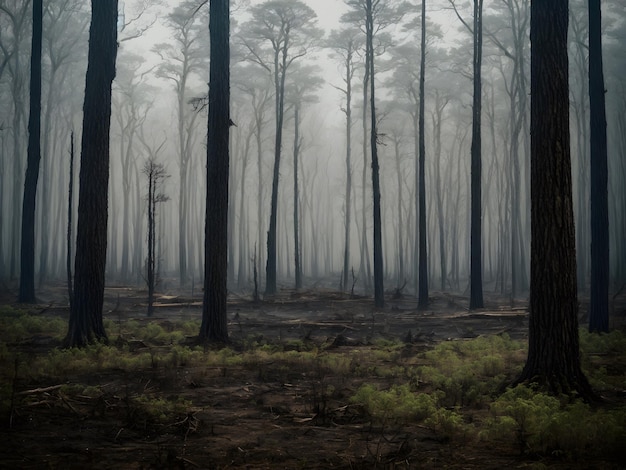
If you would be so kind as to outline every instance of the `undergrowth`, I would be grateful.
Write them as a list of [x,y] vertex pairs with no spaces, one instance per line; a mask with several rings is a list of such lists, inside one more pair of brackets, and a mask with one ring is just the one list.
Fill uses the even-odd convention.
[[[0,307],[0,413],[3,418],[11,414],[21,398],[16,398],[16,383],[64,383],[59,393],[98,400],[104,393],[98,385],[82,385],[80,377],[119,372],[130,376],[139,372],[151,372],[156,376],[169,373],[175,383],[179,378],[175,371],[193,370],[195,384],[206,377],[253,371],[258,381],[287,383],[304,380],[311,384],[313,408],[319,413],[349,406],[359,410],[361,419],[386,427],[421,426],[446,439],[457,437],[507,443],[518,448],[520,453],[546,455],[575,459],[582,455],[606,455],[623,458],[622,443],[626,438],[626,406],[603,406],[594,408],[584,403],[549,396],[523,386],[503,391],[519,373],[526,358],[526,345],[504,334],[465,340],[441,342],[425,352],[401,341],[378,339],[367,345],[335,348],[330,340],[321,344],[308,340],[273,341],[254,335],[239,339],[233,346],[216,350],[195,346],[188,340],[199,331],[199,321],[161,322],[106,320],[105,327],[111,336],[109,344],[97,343],[81,349],[51,349],[40,352],[25,351],[19,347],[36,337],[49,337],[59,344],[67,329],[66,321],[57,317],[33,314],[10,307]],[[595,389],[602,393],[626,389],[626,337],[620,330],[599,336],[581,330],[580,339],[583,368]],[[178,420],[190,426],[192,422],[186,415],[193,406],[190,400],[175,399],[153,392],[136,395],[125,402],[134,420],[156,425]]]

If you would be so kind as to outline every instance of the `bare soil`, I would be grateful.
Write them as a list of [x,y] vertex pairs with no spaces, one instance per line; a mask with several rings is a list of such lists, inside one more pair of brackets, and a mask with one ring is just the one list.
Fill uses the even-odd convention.
[[[0,468],[15,469],[170,469],[194,468],[215,469],[333,468],[346,469],[438,468],[477,469],[525,468],[544,465],[553,468],[623,468],[620,461],[583,461],[522,455],[513,442],[483,442],[470,435],[446,438],[419,424],[375,424],[355,405],[348,399],[368,377],[354,377],[264,362],[258,369],[241,367],[203,368],[182,367],[167,369],[156,367],[129,374],[122,370],[108,370],[99,375],[63,377],[37,383],[20,378],[19,368],[13,386],[16,393],[27,393],[37,398],[18,410],[0,429]],[[528,325],[525,302],[511,306],[509,299],[488,296],[485,310],[468,312],[468,298],[435,292],[426,311],[417,311],[415,298],[388,296],[386,309],[375,310],[372,299],[323,290],[296,292],[285,290],[271,300],[258,304],[233,295],[229,303],[229,329],[235,348],[251,337],[262,342],[289,344],[290,339],[323,346],[338,352],[371,349],[378,338],[406,341],[402,354],[410,358],[440,342],[505,333],[516,339],[525,339]],[[201,317],[201,301],[189,291],[183,295],[159,297],[156,316],[146,320],[145,292],[122,286],[106,288],[105,317],[117,322],[132,319],[157,322],[165,327],[175,321]],[[155,422],[129,406],[129,397],[143,394],[186,399],[192,403],[188,410],[167,424]],[[62,286],[41,293],[42,304],[32,308],[35,314],[68,317]],[[58,391],[64,382],[99,386],[103,393],[98,399],[66,397]],[[45,353],[59,344],[48,337],[36,337],[27,342],[8,346],[34,355]],[[482,420],[488,413],[487,409],[464,412],[468,420]],[[0,303],[13,303],[9,291]],[[117,335],[110,330],[110,338],[113,343]]]

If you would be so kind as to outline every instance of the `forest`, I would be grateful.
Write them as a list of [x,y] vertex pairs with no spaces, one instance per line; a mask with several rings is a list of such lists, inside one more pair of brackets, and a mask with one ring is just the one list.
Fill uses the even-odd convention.
[[620,467],[626,435],[626,80],[625,0],[180,0],[171,2],[139,0],[0,0],[0,370],[1,468],[385,468]]

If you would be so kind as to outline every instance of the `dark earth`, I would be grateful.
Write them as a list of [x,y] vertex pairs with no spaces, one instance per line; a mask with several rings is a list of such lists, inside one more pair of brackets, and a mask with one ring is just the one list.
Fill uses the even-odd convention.
[[[473,436],[442,437],[424,425],[413,423],[379,423],[368,419],[349,399],[362,383],[376,381],[384,387],[382,379],[345,375],[262,361],[258,367],[152,367],[130,374],[123,370],[108,370],[89,376],[50,377],[37,383],[22,378],[18,367],[12,384],[16,393],[30,396],[29,406],[18,407],[0,431],[0,469],[143,469],[188,468],[224,469],[317,468],[362,469],[378,468],[469,469],[533,468],[626,468],[617,461],[575,461],[548,456],[521,455],[514,442],[483,441]],[[299,291],[284,290],[272,300],[254,305],[249,296],[231,294],[229,305],[229,329],[235,351],[247,342],[317,346],[335,354],[371,350],[377,340],[405,341],[401,356],[410,358],[442,341],[461,341],[483,335],[507,334],[514,339],[526,339],[528,325],[525,301],[511,302],[507,297],[486,296],[487,308],[469,313],[467,297],[433,292],[428,310],[418,311],[414,297],[388,291],[386,308],[376,311],[372,299],[321,289]],[[131,287],[108,287],[105,296],[105,317],[119,323],[132,318],[140,322],[157,322],[166,329],[178,321],[199,319],[201,315],[201,293],[186,292],[180,295],[158,297],[155,318],[146,319],[146,293]],[[128,405],[129,399],[143,394],[190,401],[189,408],[167,423],[153,422]],[[40,293],[41,304],[29,308],[34,315],[68,317],[64,287],[60,285]],[[8,347],[31,355],[44,354],[59,345],[59,340],[42,335]],[[74,383],[99,386],[103,393],[96,398],[64,395],[60,386]],[[612,324],[623,329],[626,299],[615,301]],[[131,338],[122,338],[109,329],[110,343],[122,341],[139,350],[151,346]],[[0,297],[0,304],[15,304],[11,290]],[[489,410],[473,410],[469,419],[482,420]]]

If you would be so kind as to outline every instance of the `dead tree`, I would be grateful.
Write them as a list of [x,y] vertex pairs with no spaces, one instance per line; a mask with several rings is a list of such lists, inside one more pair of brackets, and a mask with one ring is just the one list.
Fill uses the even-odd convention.
[[165,179],[169,176],[166,172],[164,165],[157,162],[154,157],[150,157],[145,163],[143,170],[148,179],[147,209],[148,221],[148,256],[146,264],[146,281],[148,288],[148,308],[147,315],[150,317],[153,313],[154,293],[158,275],[156,271],[156,229],[157,205],[170,199],[162,192],[162,187]]

